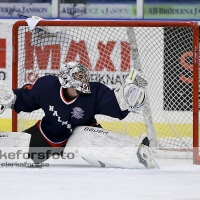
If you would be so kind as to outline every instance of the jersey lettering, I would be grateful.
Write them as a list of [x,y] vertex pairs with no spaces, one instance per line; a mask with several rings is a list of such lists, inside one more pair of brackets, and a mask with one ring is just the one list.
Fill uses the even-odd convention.
[[63,120],[62,125],[67,125],[68,123],[68,121],[64,121]]
[[54,106],[49,106],[49,111],[54,111]]
[[67,124],[67,128],[70,129],[71,129],[71,124]]
[[59,118],[61,117],[58,117],[58,122],[62,122],[63,121]]
[[58,116],[58,115],[57,111],[54,111],[53,116]]
[[54,106],[49,105],[51,106],[49,106],[49,111],[53,112],[52,115],[58,117],[57,121],[61,123],[63,125],[64,125],[69,129],[71,129],[71,124],[68,124],[68,121],[62,121],[60,116],[59,116],[57,111],[55,109],[54,111]]

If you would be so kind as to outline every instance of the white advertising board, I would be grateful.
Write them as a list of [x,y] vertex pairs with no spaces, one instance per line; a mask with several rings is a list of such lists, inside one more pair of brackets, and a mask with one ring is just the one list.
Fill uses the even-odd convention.
[[45,18],[51,17],[51,7],[49,3],[40,3],[42,4],[34,3],[0,3],[0,17],[19,17],[19,13],[20,14],[27,16],[32,16],[34,15],[42,17],[47,17]]

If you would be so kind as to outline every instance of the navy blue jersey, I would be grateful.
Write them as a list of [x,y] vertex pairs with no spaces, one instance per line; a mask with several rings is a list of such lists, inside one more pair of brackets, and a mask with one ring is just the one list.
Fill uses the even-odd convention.
[[45,115],[42,119],[40,124],[42,133],[46,138],[52,142],[57,143],[63,142],[69,138],[71,134],[73,129],[78,126],[85,125],[91,125],[96,122],[94,116],[97,114],[101,114],[109,116],[120,119],[120,120],[126,117],[129,111],[121,111],[121,110],[118,104],[113,90],[110,89],[106,86],[98,82],[91,82],[90,84],[91,94],[81,94],[76,98],[71,101],[67,101],[64,96],[64,90],[61,86],[59,81],[57,77],[49,75],[38,79],[33,86],[29,85],[26,85],[22,88],[13,90],[17,97],[14,107],[14,109],[18,114],[22,111],[27,112],[31,112],[40,108],[44,111]]

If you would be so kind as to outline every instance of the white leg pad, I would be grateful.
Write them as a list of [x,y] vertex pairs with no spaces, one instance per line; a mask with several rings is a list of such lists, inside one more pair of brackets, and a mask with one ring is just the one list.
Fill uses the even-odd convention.
[[26,133],[16,132],[0,132],[0,163],[4,163],[7,162],[11,163],[16,162],[18,163],[27,160],[29,149],[29,147],[31,135]]
[[99,167],[106,167],[129,168],[144,168],[144,166],[138,162],[137,154],[137,144],[138,140],[135,138],[121,134],[109,131],[99,128],[83,126],[79,126],[74,130],[72,135],[69,139],[67,143],[66,147],[64,151],[64,156],[71,152],[75,154],[75,156],[81,157],[85,159],[89,163],[94,166]]

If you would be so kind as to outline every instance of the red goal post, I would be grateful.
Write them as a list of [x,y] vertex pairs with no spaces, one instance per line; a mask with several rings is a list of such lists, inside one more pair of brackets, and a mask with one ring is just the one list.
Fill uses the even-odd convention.
[[[148,100],[143,110],[137,114],[131,112],[128,117],[121,121],[105,116],[96,116],[99,122],[106,129],[129,135],[137,138],[144,133],[148,133],[153,145],[160,149],[172,151],[174,155],[178,152],[192,153],[193,163],[200,164],[199,151],[199,43],[199,27],[197,22],[187,22],[171,21],[167,22],[159,21],[124,21],[78,20],[72,20],[68,21],[56,20],[51,21],[45,20],[39,22],[36,29],[31,31],[26,21],[19,21],[14,24],[12,33],[13,47],[12,73],[13,89],[20,87],[27,83],[34,83],[37,78],[50,74],[57,75],[60,64],[67,61],[75,60],[79,61],[87,67],[91,73],[91,81],[98,81],[102,82],[112,89],[121,85],[127,75],[131,67],[138,69],[147,77],[148,82],[148,86],[147,90]],[[18,115],[13,111],[12,117],[13,121],[13,131],[21,131],[30,126],[43,116],[42,110],[40,110],[29,114],[23,112]]]

